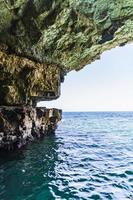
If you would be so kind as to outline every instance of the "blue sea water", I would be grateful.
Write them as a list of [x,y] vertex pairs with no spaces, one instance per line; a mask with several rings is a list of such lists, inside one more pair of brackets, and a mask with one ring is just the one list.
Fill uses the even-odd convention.
[[25,150],[12,154],[0,154],[0,200],[90,200],[131,200],[133,197],[133,112],[91,112],[85,113],[79,112],[77,113],[63,113],[63,118],[55,135],[48,136],[43,139],[43,141],[37,141],[27,146]]

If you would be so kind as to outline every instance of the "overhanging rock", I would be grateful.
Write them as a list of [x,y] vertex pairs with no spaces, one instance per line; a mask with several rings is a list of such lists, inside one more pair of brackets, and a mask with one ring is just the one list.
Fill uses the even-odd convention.
[[57,66],[50,64],[42,64],[28,59],[23,57],[17,56],[13,54],[9,54],[8,49],[5,51],[0,50],[0,102],[0,106],[3,105],[10,106],[10,105],[14,106],[19,105],[30,104],[28,105],[36,104],[37,101],[42,100],[46,101],[47,100],[52,100],[58,98],[60,95],[61,72],[61,69]]
[[[9,90],[8,94],[15,93],[12,91],[16,90],[14,101],[17,103],[31,99],[30,96],[44,96],[51,90],[51,96],[57,98],[59,95],[59,90],[56,89],[60,87],[59,81],[63,79],[64,74],[72,70],[78,70],[95,60],[99,58],[101,53],[116,46],[122,46],[129,42],[133,41],[133,0],[52,0],[0,0],[0,39],[2,46],[6,46],[7,54],[17,55],[19,60],[28,59],[26,66],[22,65],[23,70],[24,82],[28,87],[26,91],[22,85],[22,92],[19,87],[20,83],[16,79],[21,80],[18,73],[14,74],[15,83],[12,83],[11,74],[15,72],[12,71],[17,68],[18,72],[21,67],[18,63],[13,61],[16,57],[12,59],[14,67],[12,69],[11,64],[5,66],[2,59],[1,63],[4,68],[1,68],[1,74],[5,74],[5,67],[8,72],[6,75],[9,83],[4,86],[5,81],[2,82],[0,90],[6,87],[6,91]],[[46,71],[49,77],[45,77]],[[34,70],[32,65],[36,66]],[[36,72],[38,76],[34,77]],[[50,73],[55,75],[51,76],[50,77]],[[20,95],[21,91],[24,95]],[[10,105],[12,100],[10,99]],[[25,100],[23,99],[25,95]],[[18,87],[16,84],[17,81]]]
[[[15,118],[15,123],[10,123],[10,118],[7,117],[7,113],[11,116],[16,110],[16,105],[21,114],[16,114],[21,120],[23,116],[21,110],[25,107],[25,114],[27,117],[27,110],[31,105],[31,114],[37,102],[41,100],[52,100],[58,98],[60,95],[60,83],[63,82],[65,75],[72,70],[79,70],[88,64],[100,58],[101,53],[114,47],[118,46],[122,46],[133,41],[133,0],[0,0],[0,107],[0,125],[1,129],[0,134],[2,139],[0,144],[5,146],[12,137],[10,133],[6,135],[4,132],[4,127],[6,119],[13,132],[16,139],[17,132],[15,132],[20,126],[18,118]],[[29,118],[25,122],[30,128]],[[3,106],[6,106],[6,110],[3,115]],[[41,124],[38,124],[39,128],[41,131]],[[5,140],[5,144],[1,143]],[[23,133],[20,138],[23,137]]]
[[[1,25],[0,27],[1,39],[4,43],[8,44],[11,50],[21,55],[25,55],[25,57],[30,57],[46,63],[46,62],[55,63],[61,65],[67,69],[70,69],[78,67],[82,65],[81,59],[86,58],[87,54],[90,55],[86,61],[86,64],[92,60],[92,54],[94,54],[94,49],[98,49],[105,47],[110,49],[112,44],[117,45],[123,43],[132,41],[133,21],[133,0],[59,0],[18,0],[14,1],[10,0],[0,1],[0,2],[1,9],[0,13]],[[99,49],[99,53],[101,53]]]

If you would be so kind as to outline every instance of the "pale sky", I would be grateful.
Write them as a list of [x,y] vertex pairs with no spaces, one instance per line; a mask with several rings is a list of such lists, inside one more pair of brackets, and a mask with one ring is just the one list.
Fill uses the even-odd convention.
[[61,87],[61,96],[58,100],[47,102],[41,102],[37,105],[44,106],[50,108],[54,108],[52,107],[63,109],[63,111],[133,111],[133,44],[122,47],[118,47],[106,52],[101,55],[101,59],[96,61],[91,64],[86,66],[85,68],[78,72],[73,71],[66,76],[64,82]]

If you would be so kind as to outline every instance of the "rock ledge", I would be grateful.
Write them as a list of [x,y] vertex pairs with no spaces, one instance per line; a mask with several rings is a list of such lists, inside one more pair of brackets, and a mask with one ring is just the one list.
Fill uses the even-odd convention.
[[25,106],[23,107],[0,107],[0,149],[8,150],[9,151],[13,150],[18,149],[35,139],[43,138],[44,136],[49,134],[53,134],[56,130],[58,121],[61,120],[61,115],[62,111],[57,109],[36,108],[33,108],[29,106]]

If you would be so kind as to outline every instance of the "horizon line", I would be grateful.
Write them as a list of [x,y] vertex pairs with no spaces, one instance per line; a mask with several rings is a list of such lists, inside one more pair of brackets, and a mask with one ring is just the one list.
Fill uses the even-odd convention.
[[92,111],[67,111],[61,110],[64,112],[133,112],[133,110],[125,110],[121,111],[123,110],[117,110],[119,111],[115,110],[111,111],[112,110],[108,111],[105,110],[101,111],[103,110],[95,111],[96,110]]

